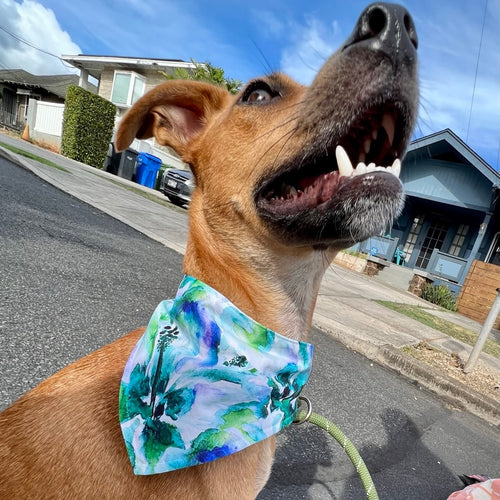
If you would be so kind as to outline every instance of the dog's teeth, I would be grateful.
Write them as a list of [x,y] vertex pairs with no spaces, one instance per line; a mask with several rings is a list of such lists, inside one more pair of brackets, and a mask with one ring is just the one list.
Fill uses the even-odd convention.
[[356,167],[356,168],[353,175],[355,176],[362,175],[366,173],[367,173],[367,166],[362,162],[360,162]]
[[376,166],[375,163],[370,163],[370,164],[366,166],[366,172],[371,172],[376,170]]
[[399,158],[395,159],[392,165],[392,168],[391,168],[393,175],[394,175],[399,178],[401,170],[401,162]]
[[368,154],[370,150],[371,146],[371,142],[372,142],[370,138],[367,138],[364,142],[364,150],[366,154]]
[[378,129],[373,129],[372,134],[372,139],[375,140],[377,139],[378,133]]
[[389,141],[389,142],[392,146],[394,140],[395,132],[395,125],[393,117],[389,114],[385,113],[382,119],[382,126],[385,130],[387,134]]
[[338,145],[336,148],[335,153],[338,166],[339,177],[349,177],[353,174],[354,168],[353,170],[352,164],[345,150],[342,146]]
[[297,191],[295,187],[293,186],[287,186],[285,192],[285,193],[287,196],[288,197],[294,197],[297,195]]

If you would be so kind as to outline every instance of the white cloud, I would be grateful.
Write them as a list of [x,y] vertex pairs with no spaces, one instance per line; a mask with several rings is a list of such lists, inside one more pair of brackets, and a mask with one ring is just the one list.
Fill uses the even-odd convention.
[[290,25],[288,31],[292,34],[292,38],[288,46],[283,49],[281,60],[281,69],[292,77],[302,83],[309,84],[312,80],[327,58],[339,47],[343,40],[338,24],[335,21],[330,24],[326,24],[317,18],[310,17],[306,20],[304,25]]
[[[13,0],[0,0],[0,13],[1,25],[9,32],[39,48],[58,56],[62,54],[77,54],[81,52],[79,46],[72,41],[68,33],[63,30],[59,24],[53,11],[46,8],[41,4],[32,0],[24,0],[20,3]],[[42,52],[16,39],[4,31],[0,31],[0,44],[2,48],[1,69],[23,69],[34,74],[62,74],[71,71],[58,59]]]

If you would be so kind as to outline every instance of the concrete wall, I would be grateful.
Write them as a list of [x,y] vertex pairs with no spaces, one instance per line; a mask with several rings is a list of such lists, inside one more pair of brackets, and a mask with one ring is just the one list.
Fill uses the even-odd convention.
[[[457,300],[458,312],[470,318],[482,323],[486,319],[494,300],[497,295],[496,289],[500,287],[500,266],[495,265],[476,260],[474,260],[468,274],[461,291]],[[500,329],[500,316],[494,324],[494,329]]]

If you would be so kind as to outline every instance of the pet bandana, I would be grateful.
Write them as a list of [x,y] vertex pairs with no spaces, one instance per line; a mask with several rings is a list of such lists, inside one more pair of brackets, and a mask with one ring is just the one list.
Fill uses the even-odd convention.
[[202,282],[185,275],[175,299],[161,302],[153,314],[146,330],[128,359],[121,382],[119,404],[119,417],[126,446],[135,474],[140,475],[156,474],[204,463],[235,453],[278,432],[293,422],[297,409],[299,395],[310,374],[312,358],[312,345],[287,338],[268,329],[247,316],[217,291]]

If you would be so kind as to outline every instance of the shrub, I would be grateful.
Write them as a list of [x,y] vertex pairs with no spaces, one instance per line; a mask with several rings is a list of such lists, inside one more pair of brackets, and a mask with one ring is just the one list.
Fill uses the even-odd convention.
[[437,285],[427,284],[423,289],[421,298],[451,311],[457,311],[456,298],[453,292],[445,285]]
[[98,168],[103,168],[110,141],[112,137],[116,112],[116,108],[113,103],[78,86],[70,86],[67,91],[63,121],[63,131],[61,145],[61,153],[70,158]]

